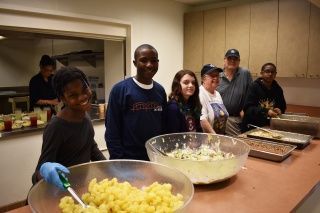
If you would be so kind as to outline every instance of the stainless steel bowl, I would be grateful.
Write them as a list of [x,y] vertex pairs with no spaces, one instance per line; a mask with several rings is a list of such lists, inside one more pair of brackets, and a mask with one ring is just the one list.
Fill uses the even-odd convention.
[[[98,180],[116,178],[121,182],[126,181],[139,188],[150,185],[157,180],[160,183],[170,183],[172,186],[172,192],[175,194],[179,193],[183,195],[184,204],[178,211],[178,212],[186,210],[187,206],[190,202],[194,193],[193,183],[183,174],[179,171],[166,166],[151,162],[131,160],[112,160],[110,161],[105,161],[93,162],[70,167],[71,174],[68,177],[72,188],[80,195],[87,192],[89,181],[94,178],[97,178]],[[69,194],[41,180],[30,190],[28,197],[28,201],[32,211],[42,213],[60,212],[58,205],[61,198]]]
[[[194,184],[207,184],[222,181],[235,175],[241,168],[244,165],[250,150],[249,146],[241,140],[226,136],[214,134],[198,133],[176,133],[172,134],[161,135],[150,139],[146,142],[146,147],[148,155],[151,161],[160,163],[179,170],[189,177]],[[218,145],[221,151],[232,153],[235,157],[230,159],[214,160],[198,160],[200,161],[185,159],[177,159],[169,156],[165,156],[158,151],[159,149],[165,153],[168,153],[176,149],[183,149],[187,147],[193,148],[201,146],[202,144],[206,144],[213,148]]]

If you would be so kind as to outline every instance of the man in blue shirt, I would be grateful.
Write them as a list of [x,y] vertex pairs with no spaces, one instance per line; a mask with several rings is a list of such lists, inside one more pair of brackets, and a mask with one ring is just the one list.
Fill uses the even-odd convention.
[[106,118],[106,127],[105,138],[108,149],[110,155],[110,159],[126,159],[149,160],[145,147],[145,142],[152,137],[159,135],[163,133],[164,127],[164,109],[166,105],[166,94],[163,87],[152,79],[158,70],[158,54],[155,48],[147,44],[143,44],[135,50],[133,63],[137,69],[137,75],[133,77],[124,80],[114,85],[110,93]]
[[252,78],[250,72],[246,68],[239,67],[240,61],[240,55],[238,50],[234,49],[230,49],[225,53],[224,64],[224,71],[220,75],[220,83],[217,89],[220,93],[222,97],[224,104],[229,114],[229,117],[227,121],[226,132],[227,135],[235,136],[236,135],[241,134],[241,130],[240,125],[242,120],[243,114],[243,110],[245,98],[249,87],[252,82]]

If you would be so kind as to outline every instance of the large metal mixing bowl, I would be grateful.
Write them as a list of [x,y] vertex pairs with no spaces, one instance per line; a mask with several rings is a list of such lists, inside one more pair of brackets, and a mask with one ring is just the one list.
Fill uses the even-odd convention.
[[[162,135],[149,139],[146,143],[146,147],[148,155],[151,161],[160,163],[179,170],[188,176],[194,184],[205,184],[222,181],[235,175],[242,167],[244,165],[250,150],[249,146],[242,141],[241,140],[226,136],[214,134],[198,133],[175,133],[171,134]],[[225,152],[234,154],[234,158],[218,160],[198,160],[200,161],[185,159],[177,159],[169,156],[165,156],[158,151],[159,149],[165,153],[168,153],[176,149],[183,149],[187,147],[194,148],[201,146],[203,144],[207,144],[210,148],[214,149],[215,146],[219,146],[220,150]]]
[[[179,193],[183,195],[184,205],[177,211],[179,212],[185,210],[193,197],[194,191],[193,185],[187,177],[179,171],[160,164],[145,161],[127,160],[113,160],[109,161],[105,161],[93,162],[70,167],[71,174],[68,177],[72,188],[80,195],[87,192],[89,182],[95,177],[99,181],[106,178],[110,179],[113,178],[117,178],[119,182],[127,181],[133,185],[139,188],[150,185],[157,180],[160,183],[170,183],[172,186],[172,193],[175,194]],[[64,192],[42,180],[30,190],[28,197],[28,201],[32,211],[42,213],[60,212],[58,205],[60,200],[64,196],[69,195],[68,192]]]

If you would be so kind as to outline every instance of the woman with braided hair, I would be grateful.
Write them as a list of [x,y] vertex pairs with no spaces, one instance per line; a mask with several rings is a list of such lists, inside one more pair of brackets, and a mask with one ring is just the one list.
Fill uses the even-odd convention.
[[94,131],[91,120],[87,112],[90,110],[91,104],[90,102],[92,93],[88,85],[88,81],[84,73],[79,69],[72,67],[63,67],[55,75],[53,79],[53,87],[58,97],[64,104],[64,108],[55,116],[50,120],[45,129],[43,135],[43,141],[41,153],[36,170],[32,178],[33,184],[43,178],[48,182],[62,189],[63,187],[58,175],[58,171],[69,173],[67,167],[92,161],[104,160],[106,159],[102,153],[98,148],[97,144],[94,139]]

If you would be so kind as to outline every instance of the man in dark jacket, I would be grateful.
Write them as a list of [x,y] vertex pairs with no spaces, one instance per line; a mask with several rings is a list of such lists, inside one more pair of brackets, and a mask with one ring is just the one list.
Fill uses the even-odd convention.
[[285,112],[286,108],[286,102],[283,93],[283,91],[279,84],[274,80],[276,76],[277,72],[275,65],[271,63],[267,63],[262,66],[261,71],[261,76],[253,82],[249,88],[246,98],[244,108],[244,116],[242,124],[242,132],[246,131],[250,128],[246,125],[251,124],[259,126],[265,126],[270,124],[270,118],[275,117]]
[[30,111],[34,110],[34,107],[50,107],[53,111],[55,106],[60,103],[59,102],[55,93],[52,86],[52,80],[55,63],[53,59],[49,56],[44,54],[41,58],[39,65],[40,68],[40,72],[36,75],[32,77],[29,83],[30,106]]

